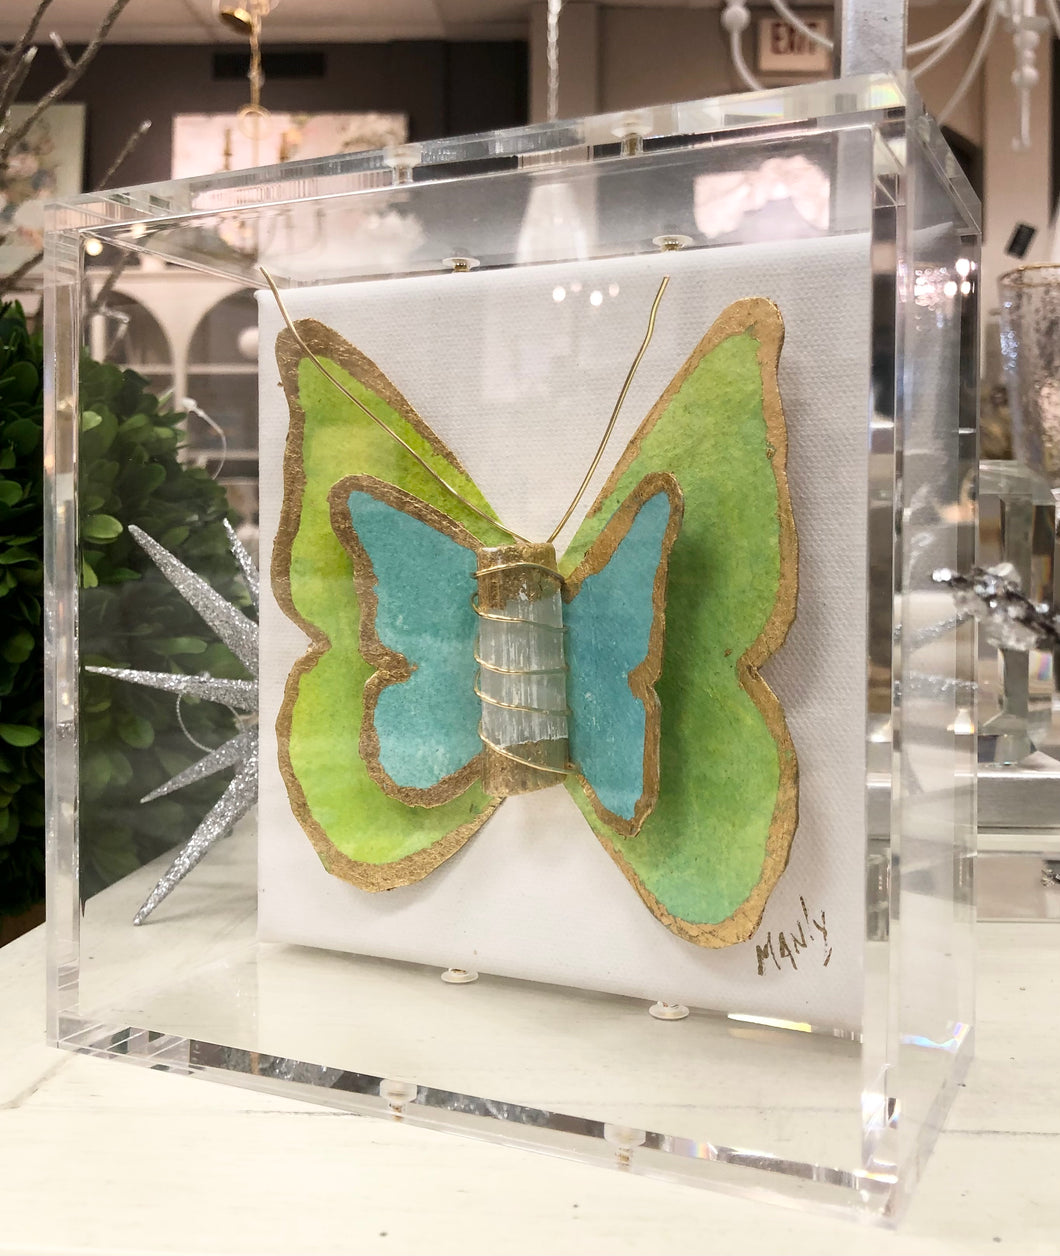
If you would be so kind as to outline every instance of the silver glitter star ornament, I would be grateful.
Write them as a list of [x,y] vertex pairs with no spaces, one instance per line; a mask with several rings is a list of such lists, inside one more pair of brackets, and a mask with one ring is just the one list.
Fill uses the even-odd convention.
[[1022,593],[1018,574],[1011,564],[1004,563],[985,569],[974,566],[969,573],[958,573],[944,567],[933,572],[933,580],[950,588],[959,614],[974,616],[979,622],[989,642],[1001,649],[1026,652],[1035,649],[1051,652],[1060,651],[1060,618],[1048,604],[1035,604]]
[[[88,667],[91,672],[177,694],[221,703],[256,720],[258,697],[258,625],[142,530],[130,524],[129,532],[176,590],[228,647],[253,676],[254,680],[231,680],[203,675],[187,675],[105,667]],[[256,804],[258,788],[258,730],[255,722],[141,799],[145,804],[232,766],[237,769],[229,785],[198,826],[135,915],[133,923],[140,926],[209,851]],[[259,606],[259,579],[256,566],[229,523],[224,521],[230,548],[238,563],[255,606]]]

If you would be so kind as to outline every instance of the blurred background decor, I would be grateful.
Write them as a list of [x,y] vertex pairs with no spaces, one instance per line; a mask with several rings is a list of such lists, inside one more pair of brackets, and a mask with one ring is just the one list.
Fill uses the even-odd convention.
[[[43,239],[43,210],[45,202],[82,191],[85,120],[85,105],[56,104],[34,120],[25,134],[14,146],[0,173],[0,274],[6,274],[40,252]],[[17,129],[29,116],[33,107],[24,105],[12,105],[5,124]]]
[[172,178],[176,179],[339,153],[362,151],[404,143],[408,135],[407,120],[403,114],[366,113],[269,113],[262,124],[253,126],[249,135],[240,114],[177,114],[173,120]]

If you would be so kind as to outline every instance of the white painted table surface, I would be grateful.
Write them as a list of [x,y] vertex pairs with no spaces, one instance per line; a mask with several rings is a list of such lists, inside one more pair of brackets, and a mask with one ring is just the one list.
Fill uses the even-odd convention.
[[1049,924],[981,925],[978,1057],[948,1120],[916,1196],[897,1232],[337,1112],[293,1101],[48,1049],[43,1042],[43,935],[39,929],[0,951],[0,1253],[122,1253],[315,1254],[331,1253],[483,1256],[756,1254],[847,1256],[878,1254],[1060,1253],[1060,926]]

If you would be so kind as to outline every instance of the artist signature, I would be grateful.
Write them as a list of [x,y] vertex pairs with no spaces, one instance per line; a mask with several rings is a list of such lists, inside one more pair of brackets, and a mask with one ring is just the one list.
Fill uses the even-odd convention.
[[778,971],[782,969],[784,960],[790,962],[792,969],[797,971],[801,952],[808,951],[820,940],[823,957],[823,966],[827,966],[832,956],[832,949],[828,942],[828,933],[825,910],[821,909],[818,920],[809,913],[804,897],[799,897],[804,919],[797,922],[797,929],[777,932],[775,945],[772,931],[767,932],[764,944],[756,944],[757,971],[759,976],[765,975],[767,962],[771,960]]

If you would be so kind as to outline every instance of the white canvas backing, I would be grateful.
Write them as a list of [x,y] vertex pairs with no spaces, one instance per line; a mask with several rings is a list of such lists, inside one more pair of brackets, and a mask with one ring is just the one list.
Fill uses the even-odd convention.
[[[643,332],[660,276],[672,275],[655,332],[594,485],[557,546],[559,553],[638,424],[716,317],[737,298],[765,295],[778,304],[787,328],[779,376],[790,435],[789,476],[800,550],[798,618],[784,648],[763,670],[784,706],[800,762],[800,822],[788,868],[771,898],[755,940],[717,952],[678,939],[653,918],[600,846],[562,787],[509,800],[462,851],[417,885],[373,896],[326,874],[292,813],[277,766],[275,721],[288,671],[307,646],[302,633],[284,617],[262,581],[259,935],[263,940],[304,944],[750,1014],[848,1028],[860,1026],[865,847],[866,507],[870,325],[868,239],[861,235],[304,289],[285,294],[293,317],[315,317],[337,330],[373,360],[462,461],[506,523],[529,536],[545,536],[562,514],[586,469]],[[282,496],[281,464],[289,417],[273,354],[281,319],[267,293],[261,298],[261,565],[267,576]],[[792,962],[760,957],[768,937],[775,954],[801,923],[809,944]],[[807,925],[802,905],[828,932]],[[358,468],[336,466],[335,479]]]

